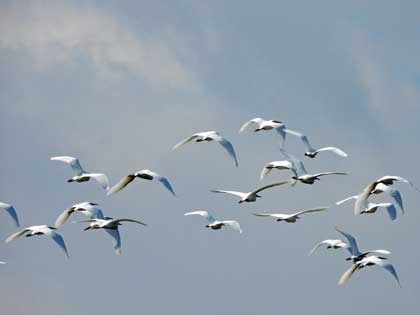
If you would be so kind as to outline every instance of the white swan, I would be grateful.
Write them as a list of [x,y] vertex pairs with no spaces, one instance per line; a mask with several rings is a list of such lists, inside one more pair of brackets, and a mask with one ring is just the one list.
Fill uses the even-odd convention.
[[19,227],[20,226],[18,218],[16,211],[13,206],[7,203],[1,202],[0,203],[0,209],[1,209],[7,212],[13,220],[17,227]]
[[[291,178],[296,181],[292,185],[299,181],[305,184],[314,184],[316,180],[320,180],[319,177],[329,175],[348,175],[348,172],[322,172],[313,174],[309,174],[306,170],[302,161],[296,157],[290,154],[282,148],[280,148],[281,153],[286,157],[286,161],[290,163],[291,169],[294,174]],[[272,166],[270,170],[270,163],[263,168],[261,175],[263,177],[273,168]],[[287,165],[284,161],[279,161],[283,163],[285,169]]]
[[364,206],[367,200],[372,193],[374,193],[378,186],[383,191],[384,186],[390,186],[396,181],[400,181],[408,184],[412,186],[415,190],[420,191],[415,185],[406,179],[402,177],[398,176],[391,176],[387,175],[380,178],[367,185],[363,190],[358,196],[355,203],[354,208],[354,214],[360,214],[364,210]]
[[220,229],[224,226],[227,226],[240,233],[242,233],[242,230],[239,223],[237,221],[231,220],[226,220],[220,221],[222,220],[217,220],[206,211],[204,210],[198,210],[200,211],[195,211],[186,213],[184,214],[185,216],[194,215],[199,215],[205,218],[206,218],[209,223],[205,226],[214,230],[216,230]]
[[102,173],[88,173],[82,168],[78,159],[70,156],[56,156],[50,158],[50,160],[59,161],[69,164],[73,170],[76,174],[75,176],[68,180],[68,182],[84,182],[88,181],[92,178],[98,182],[102,187],[103,189],[108,190],[109,188],[109,184],[108,179],[106,175]]
[[386,263],[384,262],[387,258],[376,256],[372,255],[374,256],[365,257],[359,261],[355,262],[349,269],[345,271],[339,279],[338,284],[342,284],[346,283],[351,276],[352,276],[355,271],[360,270],[365,267],[368,266],[379,266],[391,273],[396,280],[399,286],[401,287],[401,285],[396,271],[392,264]]
[[254,213],[252,214],[258,217],[271,217],[275,218],[277,222],[282,221],[284,221],[290,223],[295,223],[299,218],[300,220],[300,215],[307,213],[323,211],[327,210],[330,207],[318,207],[320,208],[315,208],[301,211],[291,214],[271,213],[272,214],[262,213]]
[[75,212],[84,214],[86,216],[90,219],[96,219],[94,218],[103,219],[104,217],[102,210],[98,208],[98,204],[89,202],[83,202],[74,205],[68,208],[62,213],[59,216],[56,220],[55,225],[56,229],[57,228],[64,224],[70,216],[72,214]]
[[52,238],[60,247],[65,253],[67,258],[69,258],[69,257],[66,246],[64,240],[61,235],[56,232],[56,228],[54,227],[49,226],[45,225],[41,225],[37,226],[32,226],[28,227],[9,236],[5,241],[7,243],[12,241],[24,235],[27,237],[30,237],[36,235],[46,235]]
[[300,137],[306,148],[305,156],[312,158],[315,158],[319,152],[328,151],[330,151],[342,157],[348,157],[348,154],[346,153],[342,150],[336,147],[325,147],[317,149],[313,148],[309,142],[307,137],[303,134],[295,132],[294,132],[296,136]]
[[350,246],[346,243],[340,239],[327,239],[320,242],[313,247],[309,253],[308,256],[311,255],[318,249],[323,245],[326,245],[326,248],[329,249],[339,249],[344,248],[350,251],[349,248]]
[[[260,180],[263,180],[264,177],[274,169],[283,170],[287,169],[288,170],[292,171],[294,175],[298,176],[298,169],[296,164],[289,160],[281,160],[279,161],[272,161],[266,164],[263,168],[260,175]],[[300,166],[299,164],[300,169],[304,169],[303,162]]]
[[84,231],[91,230],[99,229],[103,229],[113,238],[114,242],[114,249],[117,255],[121,255],[121,240],[118,226],[122,225],[121,222],[131,222],[139,224],[145,226],[148,225],[138,220],[130,219],[115,219],[107,217],[102,219],[96,218],[98,219],[91,219],[80,221],[78,223],[89,223],[89,226],[84,229]]
[[398,190],[391,186],[388,186],[382,183],[378,183],[375,188],[371,193],[372,194],[377,194],[384,193],[388,194],[391,198],[393,198],[396,203],[401,210],[404,215],[404,211],[405,212],[402,199],[401,194]]
[[240,199],[239,203],[246,202],[254,202],[258,199],[256,198],[261,198],[261,197],[258,193],[266,189],[277,186],[282,185],[283,185],[290,182],[289,180],[285,180],[273,183],[272,183],[250,192],[226,191],[228,190],[210,190],[210,192],[219,193],[224,193],[237,196],[241,198]]
[[120,181],[109,189],[107,193],[109,195],[120,191],[121,190],[134,180],[136,177],[148,180],[152,180],[155,179],[162,183],[168,191],[172,193],[175,197],[176,196],[174,191],[169,181],[164,177],[152,171],[146,169],[144,170],[138,171],[130,174],[121,179]]
[[365,252],[360,252],[355,238],[351,235],[341,230],[336,227],[336,231],[338,232],[346,238],[349,244],[349,251],[351,254],[351,256],[346,258],[346,260],[351,260],[355,263],[361,260],[371,253],[376,254],[384,254],[388,255],[391,254],[389,251],[381,249],[370,250]]
[[202,132],[196,133],[189,137],[176,144],[173,148],[173,151],[177,149],[181,146],[195,139],[197,143],[198,142],[202,142],[204,141],[208,142],[211,141],[215,141],[222,145],[223,147],[227,152],[234,160],[236,166],[238,166],[238,164],[235,151],[234,150],[233,145],[228,140],[221,136],[218,132],[214,131],[205,131],[207,132]]
[[392,203],[378,203],[380,204],[369,202],[366,208],[359,213],[362,214],[371,214],[376,212],[378,208],[385,208],[387,211],[389,216],[392,221],[395,221],[397,217],[397,211],[395,207]]
[[[366,201],[364,207],[364,209],[359,213],[362,214],[371,214],[376,212],[378,208],[384,208],[386,209],[389,216],[392,221],[395,221],[397,217],[397,211],[395,206],[391,203],[375,203]],[[347,198],[337,202],[336,204],[339,205],[349,200],[354,199],[356,200],[358,197],[356,194],[355,196],[351,196]]]
[[305,184],[314,184],[316,180],[320,180],[320,178],[319,177],[327,175],[349,175],[349,173],[347,172],[323,172],[319,173],[313,174],[308,174],[297,176],[292,176],[291,178],[297,181],[299,181]]
[[297,135],[301,134],[297,132],[286,128],[286,126],[283,122],[275,120],[265,120],[261,118],[257,117],[250,120],[244,123],[241,127],[238,133],[242,133],[246,128],[252,124],[256,124],[258,127],[253,132],[257,132],[261,130],[271,130],[273,129],[277,131],[281,137],[282,141],[281,142],[281,146],[283,146],[286,139],[286,134]]

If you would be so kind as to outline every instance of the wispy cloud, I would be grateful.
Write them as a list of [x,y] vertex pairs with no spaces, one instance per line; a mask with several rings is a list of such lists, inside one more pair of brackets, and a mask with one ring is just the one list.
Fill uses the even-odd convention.
[[191,88],[197,84],[192,71],[177,58],[176,49],[173,38],[166,38],[165,32],[159,37],[138,36],[119,23],[115,18],[97,9],[78,8],[62,1],[44,1],[40,2],[10,2],[6,4],[0,5],[0,47],[13,50],[24,50],[33,57],[38,66],[43,67],[56,63],[73,62],[80,56],[89,59],[101,74],[111,73],[115,66],[124,68],[133,74],[141,77],[152,83],[160,83],[165,82],[173,85]]
[[[356,74],[361,86],[364,90],[367,98],[366,103],[369,111],[374,119],[382,119],[382,121],[388,123],[394,119],[395,110],[410,112],[418,107],[420,103],[420,92],[416,86],[406,78],[398,77],[392,72],[391,66],[381,59],[381,51],[370,38],[368,33],[348,25],[344,29],[344,36],[340,35],[341,44],[344,46],[347,54],[355,68]],[[399,60],[392,58],[394,62]]]

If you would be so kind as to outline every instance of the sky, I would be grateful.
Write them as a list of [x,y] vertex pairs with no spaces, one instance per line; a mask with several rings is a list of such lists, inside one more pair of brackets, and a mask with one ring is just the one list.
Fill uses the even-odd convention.
[[[142,312],[152,314],[276,314],[280,311],[289,314],[352,314],[356,310],[386,315],[401,311],[413,314],[419,306],[420,275],[414,263],[420,259],[416,246],[419,242],[417,192],[407,185],[397,184],[404,198],[406,214],[391,222],[383,210],[373,215],[354,216],[351,204],[334,207],[334,202],[359,192],[371,181],[385,175],[401,175],[420,185],[418,161],[418,120],[420,116],[420,43],[418,39],[420,5],[418,1],[193,1],[189,0],[163,1],[5,1],[0,1],[0,142],[2,149],[0,168],[0,200],[15,205],[22,226],[53,224],[58,214],[73,204],[84,201],[98,202],[107,216],[136,218],[149,224],[145,227],[128,223],[121,226],[122,256],[115,255],[110,238],[101,231],[82,231],[84,226],[68,222],[59,229],[66,242],[71,259],[67,260],[54,243],[42,236],[0,245],[1,268],[0,301],[4,314],[106,314]],[[289,128],[305,133],[315,146],[338,146],[350,154],[346,159],[326,153],[314,159],[305,158],[302,143],[289,136],[284,147],[304,160],[307,171],[350,171],[348,176],[326,177],[316,184],[279,187],[265,191],[256,203],[238,204],[234,197],[209,193],[209,189],[249,191],[269,182],[288,178],[288,171],[274,171],[261,183],[258,176],[266,162],[281,159],[278,136],[272,132],[237,132],[244,122],[255,117],[284,121]],[[362,249],[384,248],[392,252],[390,259],[399,274],[402,288],[381,268],[359,271],[345,286],[337,286],[338,277],[350,266],[343,251],[320,251],[308,258],[308,251],[320,240],[338,237],[336,226],[356,236]],[[177,194],[176,199],[158,183],[138,180],[119,193],[108,197],[96,183],[66,183],[73,174],[68,166],[48,159],[55,155],[76,155],[87,170],[106,173],[112,183],[135,170],[150,169],[169,178]],[[238,169],[216,143],[193,143],[172,152],[172,146],[192,133],[216,129],[233,143],[238,157]],[[333,207],[326,212],[304,216],[295,224],[255,218],[253,212],[291,212],[324,205]],[[225,229],[214,231],[206,229],[203,217],[183,217],[184,212],[205,209],[218,218],[239,220],[244,234]],[[5,213],[0,213],[0,239],[17,231]],[[374,200],[387,201],[388,196],[377,196]]]

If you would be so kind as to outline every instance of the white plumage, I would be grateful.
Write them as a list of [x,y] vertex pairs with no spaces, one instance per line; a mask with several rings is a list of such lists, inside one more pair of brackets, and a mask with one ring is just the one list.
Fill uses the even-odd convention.
[[260,192],[269,188],[286,184],[290,182],[289,180],[285,180],[273,183],[272,183],[259,188],[253,191],[249,192],[227,191],[229,190],[210,190],[211,192],[218,193],[223,193],[238,196],[240,199],[239,203],[246,202],[255,202],[257,199],[262,197],[257,194]]
[[178,149],[181,146],[193,140],[196,140],[196,142],[201,142],[205,141],[206,142],[215,141],[219,143],[227,152],[229,155],[234,161],[236,166],[238,166],[238,163],[235,151],[230,141],[220,135],[218,132],[214,131],[205,131],[207,132],[202,132],[196,133],[189,137],[181,141],[174,146],[173,149],[174,150]]
[[24,235],[27,237],[30,237],[36,235],[46,235],[50,237],[55,243],[59,245],[66,255],[67,259],[69,257],[66,246],[64,240],[60,234],[56,232],[56,228],[45,225],[40,225],[36,226],[31,226],[17,232],[9,236],[4,242],[8,243]]
[[84,182],[88,181],[92,178],[101,185],[102,189],[109,190],[109,183],[108,179],[106,175],[102,173],[88,173],[82,168],[78,159],[70,156],[56,156],[50,158],[50,160],[59,161],[63,162],[70,165],[73,170],[76,174],[75,176],[68,180],[68,182]]
[[217,220],[206,211],[204,210],[197,210],[199,211],[194,211],[183,214],[186,216],[194,215],[198,215],[203,217],[210,223],[205,226],[214,230],[216,230],[220,229],[224,226],[227,226],[240,233],[242,233],[242,230],[240,225],[237,221],[231,220]]
[[176,195],[170,183],[167,178],[164,177],[155,172],[145,169],[146,170],[142,170],[129,174],[121,179],[121,180],[109,189],[107,193],[109,195],[120,191],[124,188],[136,178],[141,178],[147,180],[151,180],[155,179],[162,183],[167,190],[172,193],[172,195],[176,196]]

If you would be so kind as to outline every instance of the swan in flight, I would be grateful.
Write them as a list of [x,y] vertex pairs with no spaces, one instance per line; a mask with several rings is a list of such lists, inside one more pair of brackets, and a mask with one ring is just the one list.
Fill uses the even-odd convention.
[[[366,201],[365,205],[364,206],[364,210],[361,211],[360,214],[371,214],[376,212],[378,208],[385,208],[387,211],[389,216],[392,221],[395,221],[397,217],[397,211],[395,206],[391,203],[375,203]],[[356,195],[347,198],[336,203],[338,205],[339,205],[349,200],[353,199],[357,199],[359,197]]]
[[300,220],[300,215],[307,213],[314,212],[324,211],[328,209],[330,207],[318,207],[320,208],[315,208],[297,212],[292,214],[285,214],[275,213],[271,214],[261,213],[253,213],[255,216],[260,217],[271,217],[275,218],[277,222],[282,221],[284,221],[290,223],[295,223],[299,218]]
[[328,151],[330,151],[342,157],[348,157],[348,154],[346,153],[342,150],[336,147],[325,147],[317,149],[313,148],[309,142],[308,138],[303,134],[295,132],[294,131],[294,135],[300,137],[306,148],[305,156],[312,158],[315,158],[319,152]]
[[0,202],[0,209],[1,209],[7,212],[13,220],[17,227],[19,227],[20,226],[17,214],[13,206],[9,204],[2,202]]
[[253,132],[257,132],[261,130],[270,130],[275,129],[281,137],[281,146],[283,146],[286,139],[286,134],[289,134],[297,136],[301,134],[297,132],[289,129],[288,129],[284,123],[280,121],[274,120],[265,120],[261,118],[257,117],[250,120],[244,123],[241,127],[239,131],[239,133],[241,133],[249,126],[255,123],[258,127]]
[[272,161],[266,164],[263,168],[260,176],[260,180],[264,180],[263,179],[267,174],[271,172],[272,169],[284,170],[285,169],[292,171],[295,176],[298,176],[298,169],[306,171],[304,168],[303,163],[297,165],[291,161],[289,160],[282,160],[280,161]]
[[121,222],[132,222],[145,226],[148,225],[138,220],[130,219],[115,219],[106,217],[104,218],[89,219],[87,220],[79,221],[79,223],[89,223],[89,226],[84,229],[84,231],[91,230],[99,229],[103,229],[113,238],[114,242],[114,249],[117,255],[121,255],[121,240],[118,226],[122,225]]
[[[261,180],[273,169],[283,170],[286,169],[290,170],[294,175],[295,177],[299,177],[309,175],[302,161],[295,156],[290,154],[282,148],[279,148],[281,152],[287,160],[273,161],[266,164],[263,168],[260,177]],[[318,175],[321,176],[323,175]]]
[[382,183],[378,183],[372,193],[370,194],[376,194],[385,193],[392,197],[404,215],[404,210],[403,201],[400,192],[392,186],[388,186]]
[[108,190],[109,188],[109,184],[108,179],[106,175],[102,173],[88,173],[82,168],[78,159],[70,156],[56,156],[50,158],[50,160],[59,161],[69,164],[73,170],[76,174],[75,176],[68,180],[68,182],[84,182],[88,181],[92,178],[98,182],[102,187],[103,189]]
[[176,144],[173,148],[173,151],[177,149],[181,146],[193,140],[197,142],[201,142],[205,141],[207,142],[211,141],[215,141],[222,145],[223,147],[227,152],[234,160],[236,166],[238,166],[238,164],[235,152],[232,144],[228,140],[221,136],[218,132],[214,131],[208,131],[206,132],[202,132],[196,133],[189,137]]
[[360,252],[355,238],[351,235],[337,228],[335,228],[337,232],[338,232],[346,238],[350,247],[349,246],[349,251],[351,255],[350,257],[346,258],[346,260],[352,260],[354,264],[355,263],[362,260],[364,258],[368,255],[372,253],[373,254],[383,254],[387,255],[391,254],[389,251],[381,249],[377,249],[364,252]]
[[292,176],[291,178],[295,180],[295,181],[299,181],[305,184],[314,184],[316,180],[320,180],[320,178],[319,177],[327,175],[347,175],[350,173],[346,172],[320,172],[322,173],[311,174],[307,174],[299,176]]
[[362,214],[370,214],[375,213],[378,208],[382,208],[381,207],[386,209],[391,220],[394,221],[396,220],[397,216],[397,211],[395,207],[392,203],[382,203],[376,204],[378,203],[373,203],[369,202],[367,206],[364,210],[359,213]]
[[311,255],[323,245],[326,245],[326,248],[329,249],[339,249],[344,248],[350,251],[349,249],[349,245],[340,239],[327,239],[320,242],[312,248],[308,255],[308,256]]
[[148,180],[152,180],[155,179],[162,183],[169,192],[176,196],[174,191],[168,179],[154,172],[147,169],[143,170],[141,170],[130,174],[121,179],[120,181],[109,189],[107,193],[109,195],[120,191],[121,190],[134,180],[136,177]]
[[[385,185],[386,186],[391,186],[396,181],[400,181],[408,184],[414,188],[415,190],[420,191],[415,185],[406,179],[402,177],[398,176],[391,176],[387,175],[380,178],[374,181],[364,188],[362,192],[358,196],[355,203],[354,208],[354,214],[360,214],[364,210],[364,206],[367,200],[371,194],[376,193],[380,193],[386,189]],[[379,185],[379,190],[377,189]],[[402,204],[398,203],[402,206]]]
[[27,237],[30,237],[36,235],[46,235],[52,238],[60,247],[64,252],[65,253],[67,258],[69,258],[69,257],[66,246],[64,240],[61,235],[56,232],[56,228],[54,227],[49,226],[45,225],[40,225],[38,226],[34,226],[28,227],[9,236],[5,241],[7,243],[12,241],[24,235]]
[[219,190],[210,190],[210,192],[219,193],[223,193],[238,196],[240,199],[239,203],[246,202],[254,202],[258,199],[256,198],[261,198],[261,197],[258,193],[266,189],[277,186],[283,185],[290,182],[289,180],[282,180],[284,181],[275,182],[264,186],[256,190],[249,192],[239,192],[235,191]]
[[228,220],[220,221],[222,220],[217,220],[206,211],[192,211],[194,212],[189,212],[184,214],[185,216],[194,215],[199,215],[205,218],[206,218],[209,223],[205,227],[210,228],[214,230],[217,230],[222,228],[222,226],[227,226],[240,233],[242,233],[242,230],[239,223],[236,221],[232,220]]
[[104,217],[102,210],[98,208],[98,204],[89,202],[84,202],[73,205],[62,212],[56,220],[55,225],[56,229],[57,228],[64,224],[70,216],[72,214],[76,212],[81,213],[88,217],[89,219],[93,219],[97,218],[99,219],[103,219]]
[[401,287],[401,285],[397,274],[395,269],[392,264],[386,263],[384,260],[388,259],[386,258],[373,255],[371,256],[365,257],[359,261],[355,262],[350,268],[343,273],[338,282],[340,285],[346,283],[351,276],[352,276],[354,272],[363,268],[367,266],[379,266],[391,273],[396,280],[399,286]]
[[[298,181],[299,181],[305,184],[314,184],[316,180],[320,180],[319,177],[329,175],[348,175],[348,172],[324,172],[312,174],[309,174],[306,170],[301,160],[290,154],[281,147],[280,150],[290,164],[291,165],[291,169],[294,174],[291,178],[296,182],[291,185],[294,185]],[[261,175],[263,178],[273,167],[270,170],[270,163],[263,168]]]

